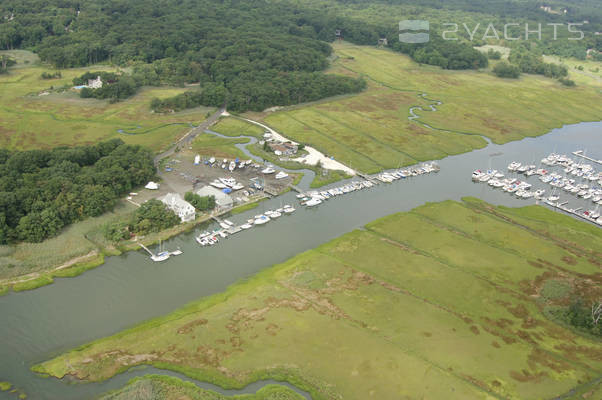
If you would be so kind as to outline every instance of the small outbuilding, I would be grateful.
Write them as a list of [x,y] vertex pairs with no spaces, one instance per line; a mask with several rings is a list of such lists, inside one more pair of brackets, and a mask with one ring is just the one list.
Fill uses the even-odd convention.
[[200,196],[214,196],[216,200],[216,205],[222,208],[229,208],[233,206],[233,201],[232,197],[225,193],[223,191],[212,186],[205,186],[196,192]]
[[186,222],[193,221],[196,216],[196,209],[191,204],[186,201],[177,193],[169,193],[164,196],[158,199],[162,202],[180,218],[182,222]]

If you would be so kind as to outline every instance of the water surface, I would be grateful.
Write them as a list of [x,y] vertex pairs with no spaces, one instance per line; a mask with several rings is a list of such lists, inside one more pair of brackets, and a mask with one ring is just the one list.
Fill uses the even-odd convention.
[[[241,222],[262,211],[289,203],[298,208],[294,214],[238,234],[210,248],[201,248],[194,240],[193,233],[183,234],[163,243],[169,250],[180,246],[184,254],[162,263],[151,263],[146,253],[134,252],[107,258],[105,264],[78,277],[56,279],[54,284],[31,291],[0,296],[0,381],[6,380],[25,391],[31,399],[76,399],[89,398],[124,385],[129,378],[145,372],[136,370],[100,384],[68,384],[59,380],[39,377],[28,370],[33,364],[46,360],[68,349],[111,334],[150,318],[162,315],[198,298],[222,291],[229,285],[260,270],[357,228],[373,220],[396,212],[409,210],[424,203],[474,196],[494,204],[513,206],[533,204],[535,200],[521,200],[486,185],[472,183],[470,177],[473,169],[490,167],[505,171],[509,161],[536,162],[553,151],[567,154],[578,149],[588,149],[588,155],[598,159],[602,158],[602,121],[562,127],[542,136],[502,145],[491,144],[485,148],[461,155],[449,157],[439,162],[442,172],[409,179],[338,197],[311,209],[299,208],[293,192],[264,202],[257,209],[228,218],[235,222]],[[0,399],[15,399],[13,395],[0,391]],[[550,187],[530,178],[550,192]],[[259,388],[254,386],[249,391],[254,392]]]

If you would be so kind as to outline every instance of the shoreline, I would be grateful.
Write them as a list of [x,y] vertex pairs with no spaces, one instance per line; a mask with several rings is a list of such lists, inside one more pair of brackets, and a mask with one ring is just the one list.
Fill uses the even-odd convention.
[[106,256],[117,256],[132,251],[136,251],[140,249],[139,243],[149,246],[155,245],[161,241],[170,239],[195,228],[199,225],[211,220],[212,216],[219,216],[231,213],[237,214],[255,208],[264,200],[268,198],[264,196],[216,214],[206,214],[192,222],[184,223],[168,229],[145,236],[137,240],[129,240],[115,244],[110,248],[104,248],[100,246],[86,254],[75,257],[45,271],[40,271],[0,280],[0,296],[6,295],[12,292],[16,293],[29,290],[33,290],[53,283],[55,278],[70,278],[79,276],[88,270],[104,265]]

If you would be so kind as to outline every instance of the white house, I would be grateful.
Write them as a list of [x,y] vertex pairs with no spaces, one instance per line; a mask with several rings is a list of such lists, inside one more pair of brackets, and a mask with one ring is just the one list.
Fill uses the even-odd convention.
[[158,199],[162,202],[180,218],[182,222],[188,222],[194,220],[196,215],[196,211],[194,207],[189,203],[182,198],[179,194],[175,193],[169,193],[164,196]]
[[100,76],[96,76],[98,77],[95,79],[89,79],[88,82],[87,87],[93,89],[95,89],[102,88],[103,84],[103,83]]

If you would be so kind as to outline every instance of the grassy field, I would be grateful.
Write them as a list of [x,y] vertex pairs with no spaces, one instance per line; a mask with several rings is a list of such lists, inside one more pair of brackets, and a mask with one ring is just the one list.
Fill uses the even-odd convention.
[[560,58],[556,56],[544,56],[544,60],[547,62],[551,62],[559,64],[565,64],[568,68],[569,74],[569,78],[575,81],[579,85],[590,85],[602,89],[602,62],[598,62],[591,60],[580,60],[572,58]]
[[229,136],[239,136],[241,135],[258,137],[258,138],[262,137],[264,131],[261,127],[242,120],[231,117],[224,117],[219,120],[211,129],[216,132]]
[[194,139],[192,143],[192,150],[195,154],[199,154],[203,156],[213,156],[217,158],[227,158],[231,159],[235,158],[246,159],[248,158],[243,151],[237,148],[234,144],[247,143],[250,141],[245,138],[222,138],[210,134],[204,133]]
[[227,396],[211,391],[200,388],[193,384],[174,377],[155,375],[149,375],[134,379],[124,388],[101,397],[100,400],[129,400],[133,399],[140,400],[225,400],[303,400],[303,397],[286,387],[278,385],[269,385],[259,390],[254,394],[250,394],[231,396]]
[[0,147],[15,149],[46,148],[62,145],[87,144],[120,136],[127,143],[146,145],[153,150],[158,151],[165,148],[190,129],[190,124],[199,124],[212,109],[206,108],[199,108],[173,114],[152,114],[149,105],[153,97],[170,97],[188,90],[184,88],[143,88],[132,98],[114,104],[96,99],[82,99],[74,92],[57,93],[49,89],[72,84],[72,79],[90,70],[116,70],[112,67],[102,66],[62,70],[62,78],[47,80],[40,79],[41,73],[50,69],[37,63],[35,55],[21,50],[17,53],[18,65],[10,69],[9,74],[0,76]]
[[[435,67],[417,64],[404,55],[387,50],[353,45],[344,42],[334,44],[336,58],[329,72],[365,77],[369,84],[368,90],[358,95],[304,106],[289,107],[273,113],[248,113],[251,118],[261,118],[268,124],[293,140],[308,143],[354,168],[367,172],[465,152],[485,145],[485,141],[477,135],[483,135],[498,143],[539,135],[564,124],[602,119],[602,95],[598,86],[584,82],[573,88],[564,87],[557,81],[540,76],[523,75],[519,80],[498,79],[489,71],[448,71]],[[441,130],[431,130],[407,119],[410,107],[435,104],[428,99],[443,101],[437,112],[417,111],[421,121]],[[427,93],[427,99],[421,97],[420,93]]]
[[528,399],[550,398],[576,388],[584,393],[599,390],[586,384],[602,374],[602,355],[598,340],[590,339],[547,319],[542,312],[541,291],[552,280],[561,282],[571,290],[577,287],[590,299],[602,295],[600,266],[602,239],[600,229],[537,206],[514,209],[494,207],[473,198],[461,203],[449,201],[422,206],[412,211],[386,217],[271,268],[216,295],[199,300],[167,316],[155,319],[66,353],[34,367],[36,371],[60,378],[67,374],[93,381],[103,380],[135,365],[152,364],[227,387],[240,387],[254,380],[272,377],[283,378],[311,392],[314,399],[363,398],[393,399],[412,398],[454,399],[499,398]]

